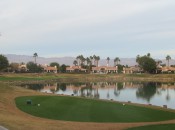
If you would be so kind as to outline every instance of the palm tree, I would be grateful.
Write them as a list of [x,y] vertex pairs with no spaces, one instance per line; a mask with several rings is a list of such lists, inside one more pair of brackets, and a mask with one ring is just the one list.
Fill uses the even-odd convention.
[[98,65],[100,58],[98,55],[96,58],[97,65],[96,65],[98,68]]
[[119,64],[120,60],[119,57],[116,57],[114,60],[114,64],[115,66]]
[[78,61],[78,65],[79,67],[81,60],[80,62],[81,55],[79,55],[76,57],[77,63]]
[[163,61],[159,60],[156,62],[157,66],[161,66],[160,65],[162,62]]
[[146,56],[151,57],[151,54],[149,53],[146,54],[148,55]]
[[92,64],[90,58],[88,57],[87,56],[86,61],[87,65],[91,65]]
[[90,56],[91,64],[92,66],[93,60],[93,56]]
[[162,62],[163,61],[159,60],[158,59],[157,64],[161,64]]
[[97,56],[95,55],[93,55],[94,65],[95,65],[96,60]]
[[36,59],[38,56],[38,54],[36,53],[34,53],[33,56],[35,60],[35,65],[36,63]]
[[74,60],[73,63],[76,67],[78,64],[77,60]]
[[83,55],[80,55],[81,66],[85,64],[84,63],[86,60]]
[[107,60],[107,66],[109,66],[109,64],[110,58],[108,56],[106,60]]
[[169,66],[169,62],[171,59],[170,55],[168,55],[167,54],[166,59],[168,63],[168,68]]
[[137,55],[136,60],[137,64],[139,61],[140,55]]

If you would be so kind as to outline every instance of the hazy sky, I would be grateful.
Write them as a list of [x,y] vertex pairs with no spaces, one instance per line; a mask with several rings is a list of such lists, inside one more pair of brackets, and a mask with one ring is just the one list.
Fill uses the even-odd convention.
[[39,56],[46,57],[75,56],[82,54],[85,56],[89,56],[94,54],[98,55],[102,58],[110,57],[111,58],[117,57],[126,58],[136,57],[137,54],[143,55],[150,52],[154,58],[163,58],[168,54],[173,58],[175,58],[175,0],[0,0],[0,53],[5,54],[16,54],[33,55],[34,52],[37,52]]

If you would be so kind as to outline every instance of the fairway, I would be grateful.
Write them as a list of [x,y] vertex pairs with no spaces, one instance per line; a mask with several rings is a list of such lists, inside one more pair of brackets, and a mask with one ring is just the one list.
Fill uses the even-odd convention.
[[[17,107],[21,110],[32,115],[40,117],[58,120],[72,121],[85,122],[148,122],[161,121],[175,119],[175,113],[159,110],[142,107],[130,105],[124,105],[120,103],[97,100],[85,99],[75,97],[55,96],[32,96],[30,97],[19,97],[15,98]],[[32,101],[32,105],[27,105],[26,103],[27,99]],[[40,103],[40,106],[36,105]]]

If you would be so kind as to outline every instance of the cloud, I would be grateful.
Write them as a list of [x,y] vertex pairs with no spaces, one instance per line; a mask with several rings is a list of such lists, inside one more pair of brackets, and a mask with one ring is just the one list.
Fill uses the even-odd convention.
[[166,59],[164,58],[168,55],[170,55],[173,60],[175,58],[173,58],[175,55],[175,49],[168,49],[170,50],[166,49],[162,49],[162,50],[155,51],[151,53],[154,57],[159,58]]
[[[50,0],[52,1],[44,0],[27,1],[21,0],[2,0],[0,3],[0,31],[2,35],[0,38],[0,45],[4,53],[8,53],[7,49],[16,54],[20,50],[24,53],[31,53],[36,48],[44,55],[57,55],[59,50],[60,55],[67,55],[81,53],[87,54],[96,53],[103,55],[115,55],[116,51],[122,56],[128,56],[123,52],[126,51],[132,50],[131,55],[135,55],[137,53],[148,51],[148,50],[155,51],[147,47],[147,43],[155,43],[156,45],[163,46],[163,41],[170,39],[172,43],[174,40],[175,31],[174,16],[175,7],[174,9],[175,1],[173,0],[107,0],[89,0],[85,1],[79,0]],[[138,46],[144,47],[144,49],[136,50]],[[166,43],[173,46],[175,46],[171,43]],[[106,46],[110,46],[108,51]]]

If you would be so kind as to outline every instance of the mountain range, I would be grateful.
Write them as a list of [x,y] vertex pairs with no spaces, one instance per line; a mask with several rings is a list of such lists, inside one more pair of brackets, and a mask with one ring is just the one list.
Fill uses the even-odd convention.
[[[41,57],[37,57],[37,63],[39,64],[48,65],[52,62],[56,62],[60,64],[73,65],[73,61],[77,58],[73,57],[53,57],[49,58]],[[34,63],[34,57],[32,56],[24,55],[8,54],[4,54],[8,59],[10,63],[14,62],[19,63],[26,63],[30,61],[33,61]],[[136,58],[120,58],[121,61],[120,64],[125,65],[132,66],[137,65],[136,60]],[[106,59],[101,59],[99,62],[99,66],[102,66],[107,64],[107,63]],[[110,61],[109,65],[112,66],[114,65],[114,59],[110,59]],[[175,65],[175,60],[171,59],[173,60],[170,60],[170,65]],[[166,64],[166,60],[164,59],[159,59],[162,60],[163,65],[164,64]]]

